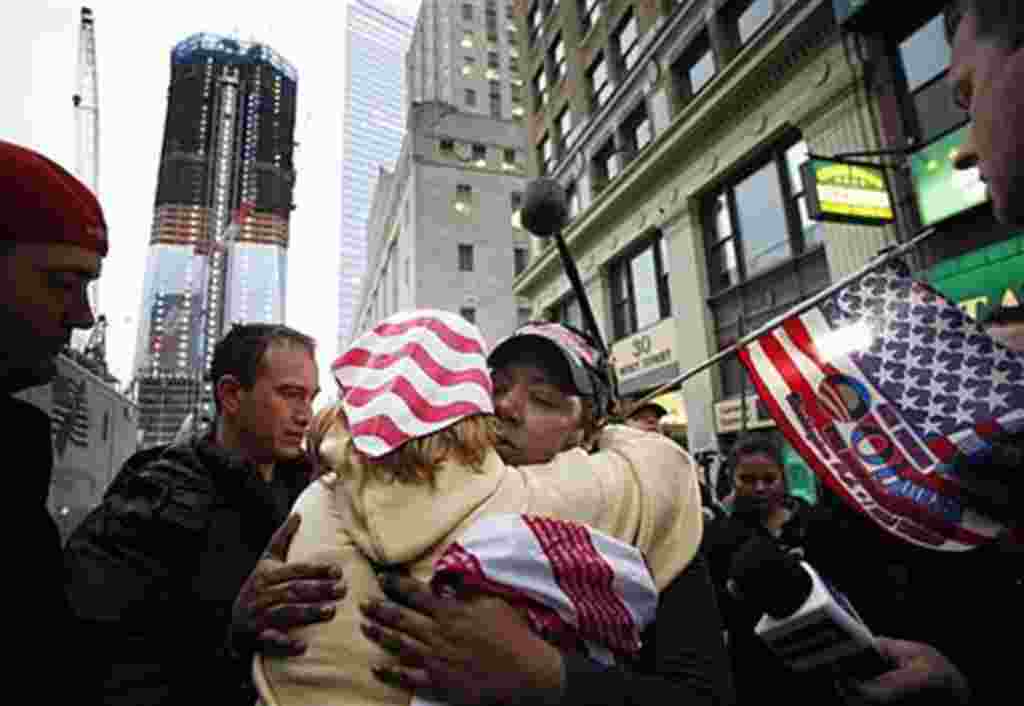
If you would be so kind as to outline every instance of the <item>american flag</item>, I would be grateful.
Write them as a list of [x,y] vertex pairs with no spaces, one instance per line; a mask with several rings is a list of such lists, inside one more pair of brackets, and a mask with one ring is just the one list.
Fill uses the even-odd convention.
[[911,543],[938,550],[962,551],[989,541],[1004,528],[963,503],[952,460],[959,451],[970,455],[985,451],[993,434],[1024,428],[1024,360],[987,336],[981,327],[928,285],[912,280],[904,264],[894,260],[841,289],[807,312],[792,317],[746,346],[738,354],[783,433],[830,488],[885,529]]
[[356,449],[374,458],[387,454],[411,439],[429,435],[474,414],[493,414],[492,385],[486,361],[486,347],[480,331],[461,316],[441,310],[413,310],[392,315],[364,334],[333,363],[332,370],[341,391],[342,403]]
[[658,599],[657,589],[641,551],[614,538],[578,523],[529,515],[499,514],[476,521],[436,560],[431,585],[438,594],[451,582],[502,597],[524,610],[533,630],[552,643],[569,648],[585,646],[592,659],[613,664],[616,655],[634,655],[641,647],[640,633],[654,620]]
[[51,430],[54,446],[58,459],[64,456],[69,444],[81,447],[88,446],[90,421],[87,400],[87,383],[85,379],[76,380],[68,376],[60,374],[51,382],[52,399],[51,412]]

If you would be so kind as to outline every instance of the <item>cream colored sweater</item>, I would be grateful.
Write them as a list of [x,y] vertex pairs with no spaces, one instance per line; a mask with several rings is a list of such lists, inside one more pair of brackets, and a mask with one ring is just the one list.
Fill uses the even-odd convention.
[[299,629],[296,633],[309,644],[306,653],[295,658],[255,657],[254,678],[264,702],[270,706],[327,705],[364,706],[387,704],[408,706],[412,694],[383,684],[373,677],[370,667],[394,660],[360,633],[359,603],[381,595],[373,565],[405,568],[419,580],[429,581],[435,560],[463,529],[485,514],[528,513],[582,523],[636,546],[646,555],[659,592],[682,571],[695,554],[702,534],[702,516],[697,479],[692,460],[679,446],[662,436],[615,425],[602,432],[595,455],[576,450],[559,454],[550,464],[510,468],[492,451],[479,471],[450,463],[438,473],[436,485],[387,483],[364,467],[346,468],[337,475],[310,485],[294,506],[302,519],[287,560],[329,562],[342,567],[349,590],[331,621]]

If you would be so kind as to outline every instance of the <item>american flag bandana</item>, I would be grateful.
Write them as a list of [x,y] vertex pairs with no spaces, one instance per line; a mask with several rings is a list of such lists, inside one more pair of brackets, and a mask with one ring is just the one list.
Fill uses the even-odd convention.
[[495,350],[507,340],[526,335],[536,335],[550,340],[576,359],[576,364],[585,363],[591,367],[596,367],[597,352],[581,337],[569,329],[556,323],[531,322],[520,327],[510,336],[499,343]]
[[477,327],[456,314],[438,310],[416,310],[396,314],[386,319],[356,340],[350,348],[333,363],[332,370],[341,391],[341,403],[348,420],[353,443],[360,452],[377,459],[412,439],[427,436],[474,414],[493,414],[492,385],[486,361],[485,343]]
[[839,291],[801,315],[794,316],[742,349],[739,354],[771,414],[792,445],[834,491],[889,532],[912,544],[938,550],[963,551],[992,540],[1004,527],[963,503],[953,459],[960,452],[970,455],[986,452],[993,434],[1024,428],[1024,362],[928,285],[912,280],[903,263],[891,262]]
[[529,515],[505,514],[483,518],[471,526],[435,563],[432,587],[437,594],[453,583],[503,597],[513,605],[524,609],[534,631],[551,643],[564,648],[582,648],[593,660],[612,665],[617,655],[633,655],[641,648],[640,633],[654,620],[659,596],[643,554],[633,547],[582,524]]

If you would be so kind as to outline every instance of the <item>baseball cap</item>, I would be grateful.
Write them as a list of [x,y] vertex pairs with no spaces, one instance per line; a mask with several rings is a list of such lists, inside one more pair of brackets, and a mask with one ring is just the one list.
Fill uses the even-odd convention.
[[85,185],[56,163],[36,152],[12,143],[0,140],[0,214],[0,241],[31,243],[60,243],[78,246],[105,256],[108,250],[107,228],[101,208],[95,196]]
[[[608,385],[606,365],[600,351],[585,334],[570,326],[550,322],[536,321],[526,323],[509,336],[499,342],[488,357],[488,363],[492,369],[500,367],[525,345],[543,345],[555,350],[567,366],[570,379],[578,395],[592,397],[606,393]],[[604,390],[600,389],[601,384],[606,386]]]

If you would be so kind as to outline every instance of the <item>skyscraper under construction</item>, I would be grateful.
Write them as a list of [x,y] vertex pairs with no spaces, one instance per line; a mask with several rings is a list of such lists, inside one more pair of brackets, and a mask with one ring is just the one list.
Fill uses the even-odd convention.
[[[284,319],[286,260],[295,173],[293,162],[297,77],[294,67],[267,45],[204,33],[188,37],[172,49],[167,111],[134,367],[144,446],[171,441],[186,419],[212,413],[212,400],[205,377],[216,341],[235,322],[281,323]],[[239,224],[225,241],[222,237],[231,221]]]

